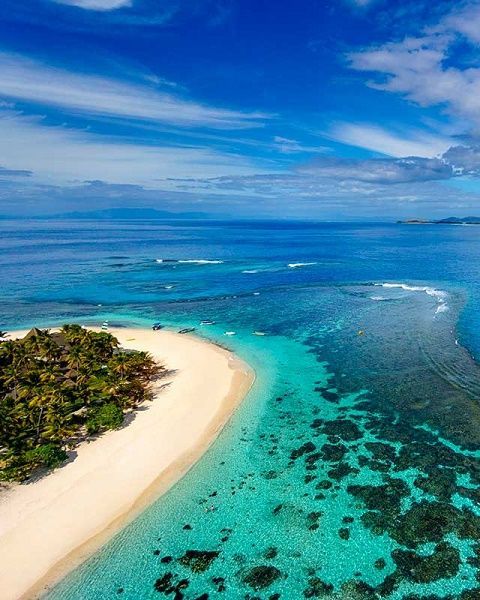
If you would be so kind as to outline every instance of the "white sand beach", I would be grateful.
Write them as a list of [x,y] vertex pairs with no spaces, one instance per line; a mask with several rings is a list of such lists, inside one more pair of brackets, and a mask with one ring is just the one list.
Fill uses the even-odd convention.
[[[14,600],[37,597],[44,589],[62,577],[108,540],[116,531],[181,478],[209,447],[251,387],[254,377],[252,370],[231,353],[201,339],[165,331],[125,328],[110,328],[110,332],[116,336],[124,348],[145,350],[174,372],[156,384],[154,400],[144,404],[128,425],[77,447],[75,459],[34,483],[13,486],[0,493],[0,593],[2,600]],[[19,337],[27,332],[14,332]]]

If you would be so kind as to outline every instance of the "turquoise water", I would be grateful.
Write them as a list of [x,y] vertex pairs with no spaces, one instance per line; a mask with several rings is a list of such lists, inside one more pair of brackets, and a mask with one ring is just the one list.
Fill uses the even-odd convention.
[[[333,225],[260,223],[136,224],[38,223],[3,223],[0,263],[5,280],[1,328],[71,322],[151,325],[157,319],[174,328],[195,326],[199,334],[228,345],[253,366],[258,376],[253,390],[211,449],[187,476],[83,565],[47,594],[48,600],[175,598],[392,598],[462,598],[479,598],[480,478],[480,378],[475,356],[479,353],[480,241],[477,228],[446,227],[411,228],[392,225]],[[201,319],[215,319],[215,326],[199,326]],[[212,263],[177,262],[204,258]],[[223,336],[226,329],[238,332],[233,338]],[[254,330],[266,331],[264,338],[251,335]]]

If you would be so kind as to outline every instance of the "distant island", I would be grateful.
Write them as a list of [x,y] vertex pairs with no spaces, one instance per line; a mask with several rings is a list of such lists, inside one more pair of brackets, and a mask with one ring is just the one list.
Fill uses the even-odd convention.
[[469,225],[473,224],[478,225],[480,224],[480,217],[470,216],[465,217],[450,217],[442,219],[436,220],[412,219],[404,220],[400,220],[396,223],[405,224],[438,224]]

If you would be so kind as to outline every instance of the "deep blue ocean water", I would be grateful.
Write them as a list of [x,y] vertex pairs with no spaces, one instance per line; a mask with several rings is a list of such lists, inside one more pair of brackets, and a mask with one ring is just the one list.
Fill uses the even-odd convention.
[[[480,227],[266,222],[48,222],[0,221],[0,263],[2,278],[0,329],[55,325],[72,321],[88,324],[149,325],[158,320],[174,328],[196,326],[198,334],[229,346],[254,367],[258,375],[255,387],[209,452],[186,477],[48,594],[48,600],[176,598],[350,598],[355,599],[480,598],[480,444],[480,333]],[[199,325],[205,319],[215,320],[215,326]]]

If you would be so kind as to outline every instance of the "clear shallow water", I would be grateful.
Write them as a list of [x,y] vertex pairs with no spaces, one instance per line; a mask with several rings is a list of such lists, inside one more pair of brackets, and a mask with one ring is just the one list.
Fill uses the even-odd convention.
[[[479,493],[480,389],[479,369],[472,357],[480,353],[480,229],[469,227],[247,223],[160,223],[6,223],[1,223],[0,262],[3,278],[0,328],[75,321],[147,325],[158,319],[172,326],[197,326],[200,334],[229,345],[256,368],[257,385],[211,450],[179,484],[142,514],[91,559],[48,594],[50,600],[105,598],[239,598],[480,598],[477,576],[480,529]],[[215,326],[199,327],[200,319],[215,319]],[[196,259],[225,262],[203,263],[177,262]],[[255,329],[269,333],[264,338],[251,335]],[[238,332],[233,338],[223,336],[226,329]]]

